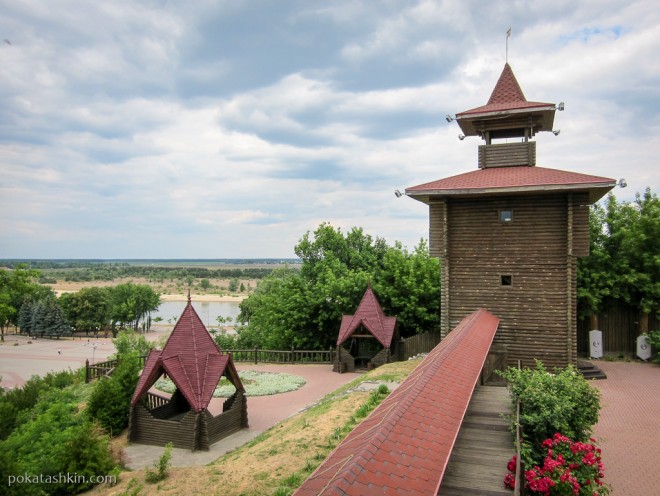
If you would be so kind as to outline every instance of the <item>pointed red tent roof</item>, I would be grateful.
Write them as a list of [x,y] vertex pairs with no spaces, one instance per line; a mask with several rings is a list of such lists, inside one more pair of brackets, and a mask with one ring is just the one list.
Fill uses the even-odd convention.
[[485,114],[522,109],[540,108],[555,107],[554,103],[534,102],[527,101],[517,80],[509,64],[506,63],[495,87],[486,105],[462,112],[456,114],[457,119],[478,114]]
[[370,285],[369,285],[354,315],[343,315],[337,342],[338,346],[344,343],[360,326],[364,326],[384,347],[390,348],[396,324],[396,317],[387,317],[384,313]]
[[522,114],[522,117],[532,115],[536,116],[535,132],[542,131],[551,131],[554,122],[555,104],[551,103],[527,101],[510,66],[506,63],[487,104],[479,107],[462,112],[456,114],[456,119],[461,129],[466,136],[475,136],[480,134],[480,122],[495,118],[499,119]]
[[353,495],[357,496],[377,494],[436,495],[470,400],[499,323],[499,319],[485,309],[479,309],[461,321],[406,379],[403,383],[378,406],[359,426],[355,428],[297,490],[294,495]]
[[230,356],[222,353],[210,335],[193,307],[189,295],[188,302],[162,351],[152,350],[148,355],[145,366],[137,385],[131,404],[136,405],[140,399],[149,389],[163,372],[167,374],[184,396],[194,411],[199,412],[207,408],[219,380],[228,368],[237,388],[242,390],[243,388]]

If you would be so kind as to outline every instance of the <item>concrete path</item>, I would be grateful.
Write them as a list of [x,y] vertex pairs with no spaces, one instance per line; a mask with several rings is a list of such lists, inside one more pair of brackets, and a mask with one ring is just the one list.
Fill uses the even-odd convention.
[[[330,393],[361,375],[360,373],[332,373],[332,365],[294,365],[244,364],[236,364],[238,370],[254,370],[268,372],[279,372],[301,376],[307,381],[305,385],[296,391],[275,395],[248,398],[248,417],[250,427],[232,435],[212,445],[209,451],[192,452],[184,449],[173,449],[171,466],[193,466],[204,465],[241,446],[276,424],[312,405]],[[136,469],[152,466],[163,453],[163,447],[133,444],[124,448],[127,459],[127,466],[132,469]],[[224,398],[214,398],[209,406],[209,410],[216,414],[221,411]]]
[[651,363],[594,361],[607,375],[607,379],[593,381],[592,384],[602,392],[600,419],[594,430],[594,436],[601,448],[605,472],[605,482],[612,486],[611,496],[649,496],[660,495],[660,486],[657,480],[657,471],[660,458],[660,366]]

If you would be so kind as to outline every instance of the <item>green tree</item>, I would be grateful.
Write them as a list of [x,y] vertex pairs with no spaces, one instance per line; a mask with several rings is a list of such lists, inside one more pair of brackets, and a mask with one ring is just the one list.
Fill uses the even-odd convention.
[[17,325],[17,321],[21,306],[28,299],[35,301],[53,294],[49,288],[38,283],[39,271],[31,269],[25,264],[19,264],[10,270],[0,270],[0,341],[4,341],[4,336],[7,329],[10,325]]
[[354,313],[370,281],[386,313],[390,315],[399,315],[399,327],[405,335],[435,330],[439,322],[439,266],[437,260],[430,258],[424,241],[411,253],[398,244],[390,248],[381,237],[375,239],[355,227],[345,234],[323,222],[313,234],[306,233],[294,250],[303,263],[299,271],[285,268],[274,271],[260,283],[252,294],[241,303],[238,321],[247,326],[239,332],[239,339],[266,348],[301,348],[324,349],[335,344],[342,315]]
[[399,331],[405,336],[438,330],[440,310],[440,264],[438,259],[430,256],[427,245],[425,240],[421,240],[418,246],[411,252],[402,247],[400,243],[395,244],[395,249],[390,249],[383,260],[383,268],[376,274],[374,288],[382,306],[387,309],[391,315],[398,315]]
[[607,301],[614,300],[622,301],[640,310],[640,332],[646,332],[648,328],[648,315],[652,312],[657,312],[660,306],[660,207],[659,197],[647,188],[643,196],[637,192],[635,202],[618,202],[613,194],[609,194],[603,205],[596,205],[592,208],[590,216],[590,256],[579,260],[578,265],[578,308],[581,316],[599,313]]
[[64,313],[54,296],[52,296],[38,301],[32,308],[31,332],[42,336],[46,335],[52,337],[57,337],[71,333],[72,328],[64,315]]
[[156,310],[160,304],[160,295],[147,285],[136,285],[129,282],[124,284],[118,285],[112,288],[110,301],[111,309],[111,315],[113,322],[120,323],[121,326],[129,326],[137,330],[141,321],[149,316],[151,312]]
[[208,279],[205,278],[200,281],[199,285],[201,289],[206,290],[210,289],[212,287],[210,282],[209,279]]
[[103,377],[97,381],[88,403],[87,412],[91,419],[97,420],[104,429],[112,436],[116,436],[128,425],[131,399],[135,391],[142,366],[138,353],[130,352],[118,356],[117,368],[110,377]]
[[19,471],[13,475],[30,474],[42,474],[43,480],[52,476],[52,483],[36,484],[24,490],[21,494],[45,494],[62,495],[75,494],[91,488],[92,484],[84,484],[72,483],[65,478],[61,480],[58,474],[75,473],[83,477],[109,474],[115,465],[110,453],[108,439],[78,408],[78,398],[68,390],[47,392],[41,396],[37,404],[32,408],[28,420],[22,424],[4,441],[0,445],[0,452],[8,453],[15,464],[13,468]]
[[231,278],[229,282],[228,289],[230,292],[234,292],[238,291],[240,282],[238,278]]
[[67,318],[77,330],[84,330],[87,335],[91,331],[97,331],[105,328],[109,325],[111,318],[111,293],[112,289],[108,288],[92,287],[90,288],[83,288],[79,291],[75,293],[65,293],[58,299],[61,305]]

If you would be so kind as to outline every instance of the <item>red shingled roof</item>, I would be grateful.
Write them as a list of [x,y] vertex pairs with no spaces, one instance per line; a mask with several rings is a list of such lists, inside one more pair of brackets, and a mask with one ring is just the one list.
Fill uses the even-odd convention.
[[337,344],[338,346],[342,344],[361,326],[368,330],[384,347],[389,348],[391,344],[394,333],[397,318],[385,316],[383,311],[370,285],[369,285],[354,315],[343,315],[342,319]]
[[590,201],[596,201],[615,185],[616,181],[609,178],[540,167],[526,166],[512,167],[485,168],[426,183],[406,189],[406,194],[412,196],[478,194],[570,190],[587,190],[591,193]]
[[464,319],[427,357],[391,395],[341,443],[294,494],[299,495],[433,495],[437,492],[464,416],[500,320],[485,309],[479,309]]
[[149,354],[132,399],[132,405],[136,405],[163,372],[167,374],[187,400],[192,410],[199,412],[207,408],[218,382],[227,369],[238,389],[243,388],[230,356],[222,353],[208,332],[195,310],[189,297],[188,302],[162,351],[152,350]]
[[554,107],[553,103],[533,102],[527,101],[513,72],[508,63],[506,63],[498,81],[486,105],[455,114],[457,119],[470,116],[473,114],[484,114],[512,110]]

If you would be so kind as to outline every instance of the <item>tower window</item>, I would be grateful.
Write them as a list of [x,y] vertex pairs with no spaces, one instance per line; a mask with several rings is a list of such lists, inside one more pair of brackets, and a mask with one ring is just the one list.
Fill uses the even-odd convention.
[[513,214],[512,210],[508,209],[503,209],[499,211],[499,219],[501,223],[511,223],[513,219]]
[[500,278],[501,282],[501,286],[511,286],[512,284],[512,275],[501,275]]

